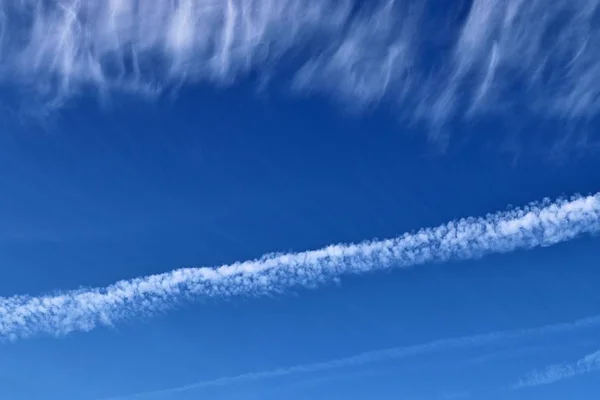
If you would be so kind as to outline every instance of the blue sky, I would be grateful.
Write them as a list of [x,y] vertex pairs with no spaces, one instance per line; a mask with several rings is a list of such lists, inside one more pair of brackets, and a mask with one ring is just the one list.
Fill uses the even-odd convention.
[[600,181],[597,126],[600,58],[593,47],[600,38],[597,1],[367,2],[234,0],[155,2],[153,8],[136,1],[44,1],[0,2],[0,99],[0,221],[0,397],[14,400],[219,399],[538,399],[595,399],[600,391],[600,308],[599,279]]

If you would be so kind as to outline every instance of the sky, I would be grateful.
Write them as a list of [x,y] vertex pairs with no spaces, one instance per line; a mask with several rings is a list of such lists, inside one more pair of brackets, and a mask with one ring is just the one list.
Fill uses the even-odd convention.
[[323,0],[0,0],[0,398],[14,400],[365,399],[450,400],[595,399],[600,391],[600,302],[598,260],[600,253],[600,124],[600,0],[341,1]]

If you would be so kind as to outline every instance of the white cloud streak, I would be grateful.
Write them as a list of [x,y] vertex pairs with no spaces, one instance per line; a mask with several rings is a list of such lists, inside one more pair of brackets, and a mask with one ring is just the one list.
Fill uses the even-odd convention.
[[368,241],[356,244],[336,244],[317,250],[284,254],[267,254],[259,259],[215,267],[184,268],[161,274],[121,281],[104,288],[82,289],[35,297],[24,295],[0,298],[0,337],[14,339],[39,334],[63,335],[73,331],[88,331],[99,325],[109,325],[120,320],[141,315],[150,315],[196,298],[221,298],[235,296],[254,296],[271,293],[279,293],[293,287],[314,287],[350,274],[360,274],[393,268],[404,268],[428,263],[477,258],[489,254],[551,245],[573,239],[583,234],[597,233],[600,229],[600,194],[583,197],[574,197],[568,200],[548,201],[477,218],[471,217],[455,221],[433,228],[426,228],[391,239]]
[[473,0],[469,2],[448,2],[445,7],[434,1],[404,0],[379,0],[367,3],[349,0],[90,0],[0,0],[0,81],[6,85],[29,88],[46,101],[59,104],[78,93],[92,90],[104,96],[114,92],[132,92],[150,95],[187,83],[208,82],[225,85],[255,73],[287,82],[294,90],[322,93],[352,106],[362,106],[383,100],[398,104],[398,113],[403,117],[442,122],[452,117],[511,109],[560,118],[585,118],[597,115],[600,98],[600,0]]
[[515,340],[570,332],[587,328],[600,326],[600,315],[566,323],[554,324],[534,328],[492,332],[485,334],[438,340],[423,344],[371,351],[344,358],[271,370],[226,377],[210,380],[200,381],[195,383],[174,388],[152,391],[102,399],[103,400],[126,400],[143,399],[163,396],[210,387],[225,386],[281,377],[295,374],[320,372],[342,368],[357,366],[390,360],[395,360],[425,355],[450,350],[480,347]]
[[600,370],[600,351],[598,351],[587,355],[581,359],[573,363],[562,363],[551,365],[541,370],[535,370],[529,373],[514,386],[515,389],[526,387],[531,387],[551,384],[562,380],[585,374],[591,372]]

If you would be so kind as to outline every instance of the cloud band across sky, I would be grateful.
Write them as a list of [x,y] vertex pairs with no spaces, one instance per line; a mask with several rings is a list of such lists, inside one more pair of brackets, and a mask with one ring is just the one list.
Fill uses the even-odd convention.
[[302,92],[317,92],[352,106],[359,106],[383,100],[398,105],[397,112],[400,116],[440,122],[457,115],[466,116],[481,112],[498,113],[518,105],[519,109],[563,119],[597,116],[600,96],[600,0],[480,0],[449,2],[410,0],[378,0],[371,2],[347,0],[63,0],[0,0],[0,84],[30,89],[44,99],[61,102],[85,90],[105,95],[114,92],[157,93],[183,84],[203,81],[224,85],[251,75],[287,82],[287,87]]
[[148,315],[174,307],[183,302],[203,297],[218,298],[237,296],[254,296],[271,293],[279,293],[293,287],[314,287],[350,274],[361,274],[385,269],[410,267],[427,263],[477,258],[489,254],[551,245],[600,231],[600,194],[583,197],[576,197],[566,200],[550,201],[476,218],[471,217],[381,241],[367,241],[356,244],[336,244],[318,250],[285,254],[267,254],[259,259],[211,268],[184,268],[161,274],[121,281],[104,288],[81,289],[37,297],[24,295],[0,298],[0,337],[14,339],[39,334],[63,335],[73,331],[88,331],[99,325],[110,325],[121,320],[141,315]]

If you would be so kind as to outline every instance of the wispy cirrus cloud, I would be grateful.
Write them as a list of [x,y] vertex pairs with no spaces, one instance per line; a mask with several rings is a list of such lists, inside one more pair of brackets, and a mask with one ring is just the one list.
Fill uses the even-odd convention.
[[127,0],[2,0],[0,4],[0,81],[5,85],[27,87],[49,102],[61,103],[79,92],[93,90],[103,95],[125,91],[152,95],[181,84],[204,82],[227,85],[252,73],[276,77],[300,92],[318,92],[353,106],[385,101],[396,105],[399,116],[439,123],[451,118],[516,110],[557,118],[588,118],[597,115],[600,95],[600,29],[598,0],[481,0],[441,3],[410,0],[381,0],[366,3],[350,0]]
[[514,386],[515,389],[526,387],[540,386],[549,384],[591,372],[600,370],[600,351],[598,351],[587,355],[581,359],[573,363],[562,363],[551,365],[543,369],[531,371]]
[[281,292],[293,287],[315,287],[350,274],[362,274],[392,268],[404,268],[428,263],[477,258],[492,253],[499,253],[550,245],[573,239],[581,235],[600,231],[600,194],[583,197],[574,197],[568,200],[548,201],[477,218],[472,217],[455,221],[433,228],[426,228],[391,239],[370,241],[354,244],[336,244],[317,250],[284,254],[268,254],[258,259],[212,268],[184,268],[161,274],[121,281],[104,288],[82,289],[35,297],[24,295],[0,298],[0,337],[15,339],[43,333],[59,336],[74,331],[88,331],[99,325],[109,325],[121,320],[172,308],[183,302],[204,297],[219,298],[235,296],[252,296]]
[[[600,315],[570,322],[549,325],[533,328],[491,332],[484,334],[436,340],[427,343],[366,352],[344,358],[280,368],[271,370],[224,377],[201,381],[179,387],[138,393],[102,399],[103,400],[128,400],[152,398],[211,387],[226,386],[282,377],[290,375],[313,373],[358,366],[391,360],[397,360],[452,350],[474,348],[509,342],[517,340],[570,332],[578,330],[600,326]],[[443,397],[448,399],[470,397],[467,392],[448,393]]]

